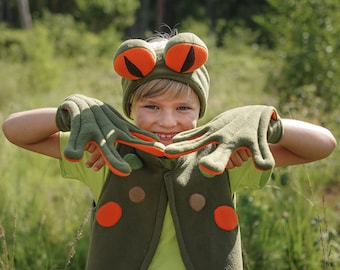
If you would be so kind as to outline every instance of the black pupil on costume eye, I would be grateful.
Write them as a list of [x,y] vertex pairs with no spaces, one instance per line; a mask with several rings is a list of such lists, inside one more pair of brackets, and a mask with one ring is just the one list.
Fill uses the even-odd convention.
[[181,71],[182,73],[186,71],[191,68],[194,63],[195,59],[195,55],[193,47],[191,46],[184,63],[183,64],[182,69],[181,67]]
[[125,64],[127,68],[130,73],[131,74],[139,78],[143,78],[144,76],[140,70],[139,70],[137,66],[132,63],[126,56],[124,56]]

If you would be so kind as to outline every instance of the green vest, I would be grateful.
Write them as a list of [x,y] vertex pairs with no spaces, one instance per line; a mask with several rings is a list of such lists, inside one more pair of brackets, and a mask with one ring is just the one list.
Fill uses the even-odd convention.
[[147,269],[151,262],[160,238],[166,208],[169,203],[183,262],[187,269],[221,270],[227,269],[231,270],[242,269],[242,261],[238,222],[234,206],[227,172],[213,178],[206,178],[200,172],[197,165],[199,158],[208,154],[211,148],[206,149],[172,160],[153,156],[126,146],[119,146],[119,151],[122,156],[130,153],[137,155],[143,165],[140,169],[133,170],[129,176],[121,177],[109,173],[96,207],[95,217],[93,221],[87,268],[89,270],[97,270],[116,269],[120,270],[141,269]]

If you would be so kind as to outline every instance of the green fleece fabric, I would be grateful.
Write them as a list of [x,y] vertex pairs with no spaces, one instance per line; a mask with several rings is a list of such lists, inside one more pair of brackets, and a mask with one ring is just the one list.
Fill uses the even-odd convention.
[[[157,142],[158,137],[152,133],[141,130],[126,120],[111,106],[99,100],[78,94],[76,94],[66,98],[63,103],[59,106],[56,116],[56,124],[61,131],[70,131],[70,137],[67,145],[64,150],[65,157],[72,161],[78,161],[83,158],[84,148],[87,143],[93,143],[97,145],[106,163],[114,173],[122,176],[126,176],[131,172],[131,168],[128,162],[123,159],[116,150],[115,143],[119,142],[156,155],[163,155],[164,144]],[[132,164],[133,167],[139,167],[139,165]],[[134,159],[129,159],[131,163]]]
[[[60,168],[62,176],[66,178],[76,179],[88,186],[92,194],[95,201],[97,202],[105,181],[110,170],[108,166],[104,166],[100,171],[95,171],[91,168],[86,168],[85,163],[90,156],[90,152],[85,152],[82,160],[78,162],[71,162],[66,159],[63,152],[68,142],[69,136],[69,132],[61,132],[60,137],[60,150],[63,155],[63,159],[60,160]],[[248,160],[240,167],[236,167],[228,171],[230,178],[231,192],[241,192],[245,190],[257,190],[264,187],[271,175],[271,171],[262,171],[255,169],[252,161]]]
[[[177,269],[181,270],[186,269],[181,264],[181,260],[176,241],[174,227],[170,214],[169,207],[168,207],[165,215],[161,237],[154,257],[150,265],[149,269],[158,270],[168,270]],[[63,157],[60,161],[60,168],[62,176],[66,178],[77,179],[86,185],[90,190],[96,203],[97,204],[107,176],[110,172],[109,168],[105,166],[99,171],[95,171],[92,169],[86,168],[85,162],[90,155],[91,154],[85,151],[83,160],[79,162],[70,162]],[[230,178],[231,192],[242,191],[247,188],[252,189],[258,189],[264,186],[270,177],[270,173],[265,173],[255,169],[251,161],[249,159],[243,166],[228,170]],[[67,144],[69,136],[69,132],[62,132],[60,138],[60,149],[62,153]],[[125,177],[120,180],[124,182]]]
[[[242,256],[237,218],[230,189],[229,177],[227,172],[216,177],[212,180],[205,177],[200,173],[197,164],[197,160],[211,151],[215,146],[208,147],[203,150],[172,160],[155,157],[146,153],[122,145],[118,150],[123,155],[130,153],[136,154],[145,165],[140,169],[134,171],[124,179],[114,174],[109,174],[98,202],[93,226],[87,266],[87,270],[108,269],[148,269],[154,257],[160,238],[168,202],[169,203],[182,259],[187,269],[196,270],[214,269],[219,270],[242,270]],[[220,216],[215,214],[225,208],[229,210],[226,212],[222,211]],[[106,214],[104,220],[102,215],[103,210]],[[107,207],[114,204],[113,208]],[[109,221],[114,218],[114,222]]]
[[210,144],[217,144],[216,150],[200,159],[199,164],[202,173],[208,176],[213,176],[223,173],[231,155],[234,151],[240,148],[246,149],[252,157],[256,168],[260,170],[267,171],[274,167],[275,162],[270,150],[268,143],[277,143],[281,138],[283,134],[283,127],[279,115],[274,107],[262,105],[253,105],[249,106],[240,107],[224,112],[203,126],[177,134],[173,140],[175,142],[167,146],[165,150],[166,156],[171,157],[178,157],[203,148]]
[[277,143],[283,135],[283,128],[279,115],[274,107],[262,105],[245,106],[226,111],[201,127],[178,134],[174,137],[174,142],[166,147],[157,141],[157,136],[136,127],[123,118],[114,108],[98,100],[81,95],[74,95],[69,97],[59,106],[56,117],[56,123],[60,130],[67,131],[71,130],[70,139],[64,150],[65,157],[72,161],[78,161],[83,157],[84,147],[87,143],[94,143],[98,146],[105,161],[113,173],[123,176],[130,174],[132,169],[139,169],[142,165],[139,160],[132,155],[125,160],[120,156],[115,147],[115,143],[125,144],[157,156],[165,156],[169,158],[175,158],[202,149],[210,144],[217,144],[216,150],[206,156],[201,158],[199,162],[199,167],[202,173],[207,176],[212,176],[223,173],[232,153],[239,148],[245,148],[252,157],[256,168],[267,171],[274,167],[275,162],[267,143]]

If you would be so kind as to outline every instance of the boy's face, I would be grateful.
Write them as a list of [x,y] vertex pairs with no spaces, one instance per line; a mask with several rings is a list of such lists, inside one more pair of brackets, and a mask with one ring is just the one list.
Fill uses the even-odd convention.
[[132,104],[131,111],[131,117],[134,121],[136,126],[142,129],[156,134],[160,138],[160,142],[166,145],[170,144],[172,142],[172,138],[178,133],[183,131],[192,129],[196,127],[199,115],[200,107],[199,99],[198,98],[194,91],[190,91],[187,95],[175,96],[168,94],[152,97],[147,97],[135,102]]

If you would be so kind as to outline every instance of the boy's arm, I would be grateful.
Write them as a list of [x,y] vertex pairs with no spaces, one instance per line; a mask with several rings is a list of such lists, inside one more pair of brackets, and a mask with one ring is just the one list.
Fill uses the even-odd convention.
[[[56,125],[55,119],[56,117],[57,108],[40,108],[42,109],[37,109],[19,112],[9,115],[3,124],[2,128],[5,135],[9,141],[16,145],[25,149],[58,159],[62,158],[60,151],[59,130]],[[96,172],[103,167],[105,163],[98,149],[92,144],[87,144],[83,150],[90,152],[91,154],[86,163],[87,168],[93,168]]]
[[11,114],[5,121],[2,126],[3,132],[9,141],[18,146],[26,149],[32,151],[55,158],[61,159],[61,155],[59,147],[59,130],[56,125],[55,120],[57,108],[42,108],[15,113]]
[[[239,166],[251,156],[253,159],[255,167],[260,170],[266,170],[270,169],[274,166],[282,166],[298,164],[315,161],[326,157],[331,154],[336,145],[336,140],[329,130],[312,124],[295,120],[281,120],[274,108],[270,106],[258,105],[241,107],[229,110],[219,115],[209,122],[201,127],[177,134],[174,138],[174,142],[166,147],[165,152],[168,157],[175,157],[202,149],[209,144],[215,144],[216,148],[213,152],[201,158],[199,162],[199,167],[202,173],[211,176],[222,173],[225,168],[231,168]],[[247,151],[242,155],[242,149]]]
[[275,161],[276,167],[306,163],[322,159],[330,155],[336,146],[336,140],[332,134],[328,129],[309,123],[291,119],[282,119],[282,122],[284,131],[283,136],[277,144],[269,145]]

